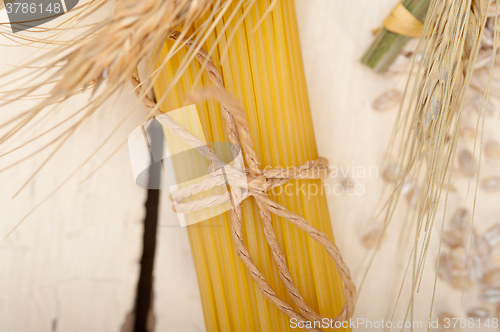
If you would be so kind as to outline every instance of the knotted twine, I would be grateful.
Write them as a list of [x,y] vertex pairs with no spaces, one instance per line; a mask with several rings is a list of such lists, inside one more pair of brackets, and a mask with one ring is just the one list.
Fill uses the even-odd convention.
[[[322,179],[328,176],[327,161],[323,158],[306,162],[304,165],[287,169],[279,168],[261,171],[253,145],[245,112],[238,102],[225,90],[221,75],[206,51],[191,39],[182,40],[183,45],[196,52],[196,58],[205,70],[216,89],[203,89],[190,97],[193,102],[214,98],[220,101],[227,132],[230,142],[243,151],[248,168],[243,174],[237,164],[234,168],[226,165],[227,175],[220,170],[211,173],[209,179],[182,189],[172,194],[173,199],[176,203],[177,212],[187,213],[222,204],[230,201],[232,205],[231,215],[232,235],[238,255],[264,296],[287,316],[305,324],[308,321],[321,321],[325,318],[315,312],[304,300],[294,282],[286,263],[286,258],[278,242],[272,224],[271,213],[284,218],[305,232],[324,247],[335,263],[344,286],[345,302],[340,314],[332,320],[331,326],[335,326],[335,322],[343,322],[352,317],[355,305],[356,290],[348,269],[337,246],[327,238],[325,234],[311,225],[301,216],[289,210],[269,198],[267,191],[284,184],[293,179]],[[278,267],[280,278],[292,300],[299,309],[298,313],[289,304],[278,297],[250,256],[243,239],[241,200],[253,195],[258,207],[266,240],[272,252],[273,258]],[[145,95],[137,70],[131,77],[131,82],[137,95],[160,123],[170,129],[190,146],[197,149],[202,156],[215,163],[222,163],[215,153],[205,144],[172,119],[167,113],[161,113],[157,108],[155,102]],[[235,179],[242,179],[249,184],[246,190],[235,190],[231,185],[231,194],[216,195],[186,203],[180,203],[195,194],[220,185],[228,185],[226,176]],[[168,37],[173,40],[180,39],[180,33],[176,31]],[[313,327],[305,327],[306,331],[319,332],[323,330]],[[233,156],[240,152],[233,150]]]

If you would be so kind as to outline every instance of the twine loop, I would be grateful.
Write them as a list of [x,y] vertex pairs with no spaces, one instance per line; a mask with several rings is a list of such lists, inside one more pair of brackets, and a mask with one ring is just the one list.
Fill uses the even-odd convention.
[[[311,225],[302,217],[269,198],[268,191],[293,179],[322,179],[328,175],[327,160],[322,158],[307,162],[303,165],[286,169],[280,168],[261,170],[253,145],[245,112],[233,96],[226,92],[220,73],[206,52],[191,39],[182,41],[182,44],[196,52],[196,58],[205,70],[216,89],[203,89],[191,95],[190,100],[195,102],[212,98],[220,101],[229,141],[242,149],[233,151],[233,156],[243,151],[248,168],[243,171],[238,167],[223,167],[229,172],[225,175],[235,180],[248,182],[246,190],[232,185],[230,193],[213,196],[185,203],[182,202],[198,192],[226,183],[221,170],[217,169],[211,177],[201,182],[182,189],[172,194],[173,201],[179,202],[176,206],[177,212],[190,212],[210,206],[216,206],[230,201],[232,205],[231,216],[232,235],[238,255],[266,299],[270,301],[281,311],[291,318],[295,318],[298,322],[321,321],[325,318],[315,312],[304,300],[294,282],[286,263],[286,257],[278,242],[272,223],[271,213],[284,218],[305,232],[323,246],[336,265],[339,274],[343,282],[345,294],[345,303],[339,315],[330,321],[334,323],[338,321],[343,322],[353,316],[356,290],[348,269],[337,246],[327,238],[325,234]],[[242,214],[241,201],[249,196],[253,196],[257,204],[262,222],[266,239],[279,270],[279,276],[292,300],[299,309],[297,313],[287,302],[279,298],[252,259],[243,241]],[[155,102],[146,96],[140,82],[137,70],[131,78],[135,93],[161,124],[169,128],[189,145],[197,150],[207,159],[214,162],[220,161],[216,154],[207,146],[177,123],[166,113],[161,113],[157,108]],[[180,32],[174,32],[168,37],[174,41],[180,38]],[[313,327],[305,327],[306,331],[319,332],[323,330]]]

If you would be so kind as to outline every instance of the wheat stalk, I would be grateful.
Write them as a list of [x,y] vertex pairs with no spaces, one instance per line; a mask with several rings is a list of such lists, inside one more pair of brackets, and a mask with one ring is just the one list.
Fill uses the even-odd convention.
[[[488,98],[498,36],[498,18],[495,19],[493,45],[489,54],[485,56],[482,41],[488,18],[492,16],[498,17],[497,5],[490,6],[490,0],[464,0],[460,1],[444,0],[432,0],[416,53],[419,58],[413,64],[416,70],[416,75],[408,81],[406,97],[399,111],[391,142],[399,142],[399,146],[391,143],[387,155],[398,154],[397,166],[399,165],[395,188],[386,206],[385,229],[389,226],[405,183],[414,183],[420,187],[416,220],[416,232],[409,267],[414,258],[411,303],[420,286],[440,200],[444,197],[444,211],[446,212],[448,190],[455,157],[460,124],[466,96],[476,64],[487,63],[490,59],[489,78],[483,86],[484,100]],[[443,213],[441,228],[441,237],[445,217]],[[408,305],[406,319],[412,306]],[[482,110],[487,106],[483,100]],[[436,292],[434,286],[432,302]]]

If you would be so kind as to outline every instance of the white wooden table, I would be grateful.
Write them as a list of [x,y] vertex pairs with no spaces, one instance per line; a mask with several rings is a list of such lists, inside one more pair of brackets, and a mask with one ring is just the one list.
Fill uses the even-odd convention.
[[[8,332],[42,332],[46,331],[97,332],[119,331],[128,314],[133,308],[140,259],[146,191],[136,186],[133,180],[127,149],[123,148],[89,180],[80,185],[81,180],[111,153],[143,119],[145,112],[140,105],[104,149],[66,184],[26,219],[8,239],[0,243],[0,330]],[[406,79],[401,76],[377,76],[358,62],[372,40],[371,30],[378,27],[396,0],[369,1],[321,0],[296,0],[297,11],[307,82],[319,152],[336,167],[378,167],[378,177],[351,177],[351,181],[364,187],[364,195],[329,195],[328,201],[337,243],[340,248],[357,284],[361,281],[370,252],[360,245],[360,238],[380,207],[379,198],[384,185],[381,179],[383,156],[389,141],[396,109],[381,113],[373,112],[371,102],[384,91],[404,86]],[[18,221],[46,197],[94,151],[135,100],[129,87],[115,99],[111,100],[74,135],[54,158],[14,200],[10,198],[43,160],[43,153],[16,167],[0,173],[0,238],[4,237]],[[167,192],[162,193],[154,278],[154,306],[156,331],[205,331],[197,284],[186,229],[169,226],[175,218]],[[404,213],[399,213],[395,217],[387,240],[376,258],[357,303],[356,317],[377,321],[390,319],[409,257],[408,247],[401,250],[398,244]],[[436,255],[430,255],[420,292],[416,298],[415,320],[428,321],[435,270],[433,265]],[[438,289],[434,313],[446,309],[460,317],[464,315],[460,293],[441,283]],[[0,67],[3,72],[31,51],[0,47]],[[489,204],[491,196],[479,208],[480,228],[484,229],[493,214],[500,215],[498,204]],[[0,120],[7,119],[29,103],[18,103],[1,107]],[[395,320],[401,319],[408,305],[408,279],[396,311]],[[64,104],[58,117],[86,101],[86,94]],[[24,155],[22,151],[0,158],[0,169]],[[464,197],[455,197],[451,204],[461,205]],[[341,182],[341,178],[326,180],[332,185]],[[431,250],[436,250],[438,242],[433,242]],[[376,328],[359,330],[382,331]]]

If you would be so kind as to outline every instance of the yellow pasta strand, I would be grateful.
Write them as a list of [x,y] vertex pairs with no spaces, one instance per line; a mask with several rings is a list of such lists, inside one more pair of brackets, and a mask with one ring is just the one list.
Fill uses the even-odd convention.
[[[226,88],[241,101],[246,111],[255,150],[262,167],[296,166],[318,157],[308,101],[293,0],[280,0],[261,23],[261,19],[273,0],[255,0],[239,4],[232,3],[203,45],[221,72]],[[189,235],[198,278],[207,331],[293,331],[289,318],[264,298],[237,255],[231,236],[230,212],[226,212],[203,222],[188,226]],[[273,215],[273,224],[280,244],[287,258],[287,263],[296,284],[307,303],[322,316],[333,318],[339,314],[344,302],[343,286],[334,264],[324,249],[306,234],[282,218]],[[288,209],[298,213],[333,240],[333,235],[326,200],[321,190],[321,180],[293,180],[284,188],[276,188],[270,196]],[[277,294],[297,310],[281,282],[269,248],[265,239],[256,203],[251,198],[242,202],[244,239],[251,256]],[[196,105],[207,142],[228,142],[219,104],[211,101]],[[159,108],[165,113],[183,107],[186,93],[193,89],[202,69],[198,62],[193,62]],[[189,52],[182,48],[167,63],[153,87],[157,100],[165,94],[182,60]],[[164,45],[157,63],[161,64],[174,42],[167,41]],[[202,73],[198,86],[212,86],[207,75]],[[195,23],[194,29],[202,29],[202,21]],[[241,26],[236,25],[244,17]]]

